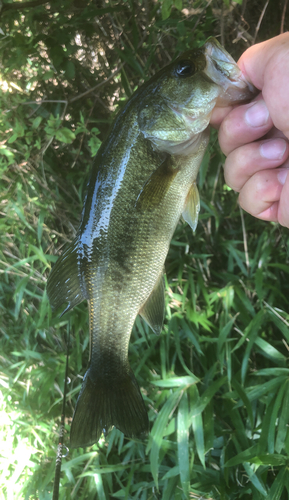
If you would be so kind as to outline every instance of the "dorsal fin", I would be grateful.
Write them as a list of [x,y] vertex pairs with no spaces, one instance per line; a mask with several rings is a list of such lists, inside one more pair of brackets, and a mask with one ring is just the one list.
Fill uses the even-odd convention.
[[65,303],[69,303],[61,315],[63,314],[86,298],[87,298],[85,292],[82,288],[79,277],[79,272],[77,262],[78,255],[77,254],[77,239],[75,239],[65,250],[59,258],[53,268],[48,278],[47,285],[47,291],[49,300],[52,308],[57,309]]

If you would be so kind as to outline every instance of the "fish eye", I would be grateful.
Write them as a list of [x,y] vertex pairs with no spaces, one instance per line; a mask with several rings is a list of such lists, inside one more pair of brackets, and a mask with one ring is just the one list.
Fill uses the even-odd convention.
[[184,61],[179,61],[175,69],[176,74],[181,77],[188,77],[193,75],[195,71],[195,67],[194,63],[188,60],[182,60]]

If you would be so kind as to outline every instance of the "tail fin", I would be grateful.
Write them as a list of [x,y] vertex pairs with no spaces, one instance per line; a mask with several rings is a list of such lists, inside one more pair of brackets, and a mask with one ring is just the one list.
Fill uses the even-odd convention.
[[89,374],[90,370],[86,372],[76,406],[71,427],[70,440],[70,445],[72,448],[89,446],[98,441],[101,435],[104,430],[109,430],[113,425],[123,432],[127,436],[132,437],[136,437],[148,432],[149,428],[148,416],[141,393],[134,375],[131,369],[121,375],[113,381],[102,378],[97,378],[92,381]]

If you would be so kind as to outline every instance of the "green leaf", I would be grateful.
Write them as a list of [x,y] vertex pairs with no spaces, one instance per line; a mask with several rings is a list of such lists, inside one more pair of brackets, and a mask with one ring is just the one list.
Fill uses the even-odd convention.
[[248,475],[249,479],[255,488],[259,491],[261,495],[267,499],[267,493],[268,493],[263,482],[253,470],[253,469],[248,463],[244,462],[243,465]]
[[284,385],[285,385],[285,392],[283,400],[282,407],[279,417],[275,447],[278,454],[284,449],[285,445],[286,437],[288,433],[289,423],[289,380],[287,380]]
[[181,394],[180,389],[171,395],[166,402],[162,408],[155,422],[151,431],[150,442],[151,444],[148,445],[147,452],[148,452],[150,448],[150,457],[151,471],[157,488],[158,486],[158,473],[160,465],[159,462],[159,453],[166,427],[168,423],[169,417],[176,405],[179,398]]
[[190,418],[194,418],[192,417],[199,415],[206,407],[208,405],[215,394],[220,388],[220,387],[226,383],[226,376],[224,376],[219,379],[213,382],[206,390],[202,395],[196,405],[190,412]]
[[101,145],[101,142],[99,138],[95,136],[93,136],[89,139],[88,144],[89,145],[91,152],[91,157],[94,157],[97,153]]
[[262,301],[264,297],[264,291],[263,282],[264,272],[262,268],[258,268],[256,271],[255,276],[255,284],[258,297],[260,301]]
[[288,467],[282,467],[273,483],[273,484],[270,489],[269,493],[267,497],[266,496],[267,500],[277,500],[281,499],[281,496],[285,488],[288,484]]
[[127,96],[130,97],[132,94],[132,90],[127,76],[126,72],[124,68],[122,68],[121,71],[121,79],[122,85]]
[[254,376],[268,376],[270,377],[284,375],[289,375],[289,368],[278,368],[274,367],[272,368],[266,368],[258,370],[253,373]]
[[226,341],[228,336],[230,333],[232,329],[232,327],[235,321],[235,317],[228,321],[228,322],[221,330],[218,337],[218,357],[219,357],[222,350],[223,346]]
[[232,467],[243,463],[244,462],[251,462],[252,458],[256,457],[257,447],[257,445],[255,445],[251,447],[243,451],[242,451],[232,458],[227,461],[224,465],[224,467]]
[[268,342],[263,339],[259,337],[258,337],[255,342],[256,345],[262,350],[266,357],[267,357],[280,364],[280,363],[284,364],[286,360],[286,356],[283,354]]
[[42,117],[40,116],[38,116],[33,120],[32,125],[32,129],[37,129],[39,126],[42,120]]
[[200,460],[204,468],[205,468],[205,457],[204,436],[204,432],[202,414],[198,414],[198,415],[192,417],[192,426],[194,434],[195,440],[196,449]]
[[55,138],[61,142],[68,144],[70,144],[74,141],[75,137],[75,133],[65,127],[62,127],[62,128],[56,131]]
[[47,70],[49,71],[45,71],[42,76],[42,79],[45,81],[52,79],[54,75],[54,71],[52,70]]
[[162,3],[162,10],[161,8],[162,15],[162,19],[165,20],[169,17],[171,12],[173,0],[163,0]]
[[248,365],[249,357],[254,344],[258,336],[260,327],[263,323],[265,318],[265,314],[262,309],[253,319],[250,324],[246,329],[245,336],[250,334],[249,341],[246,347],[245,353],[243,357],[241,371],[241,376],[242,384],[244,384],[245,379]]
[[26,290],[28,282],[30,277],[28,276],[20,280],[14,294],[15,304],[15,318],[18,318],[19,315],[22,302],[23,296]]
[[275,447],[276,449],[275,441],[275,437],[277,418],[279,411],[280,411],[282,402],[286,388],[286,382],[284,382],[280,387],[277,393],[271,414],[271,416],[270,423],[268,431],[268,449],[270,453],[274,453]]
[[274,323],[282,333],[284,336],[287,342],[289,342],[289,331],[288,324],[286,321],[282,321],[271,309],[268,313],[270,317]]
[[[107,497],[106,496],[104,489],[103,481],[103,477],[101,473],[99,473],[95,472],[94,477],[95,485],[99,500],[106,500]],[[100,464],[99,463],[99,456],[96,456],[96,465]]]
[[188,404],[187,393],[184,391],[178,408],[177,427],[178,458],[179,469],[182,487],[185,495],[187,498],[189,494],[190,478],[190,472],[189,449],[189,419]]
[[215,433],[214,435],[215,428],[214,424],[215,424],[214,420],[213,407],[214,409],[213,401],[211,401],[207,406],[204,411],[203,414],[204,437],[205,447],[205,452],[214,448],[214,439]]
[[180,11],[181,11],[183,7],[182,0],[174,0],[174,4],[176,8]]
[[194,347],[196,348],[197,352],[201,355],[203,355],[203,353],[197,338],[195,334],[193,332],[192,325],[189,326],[185,320],[183,319],[181,319],[181,326],[186,335],[191,341]]
[[[261,478],[259,478],[257,474],[256,472],[255,474],[253,469],[247,461],[243,461],[245,462],[242,462],[244,468],[248,476],[250,481],[255,488],[261,493],[261,495],[266,497],[267,493],[266,489]],[[233,437],[233,441],[235,445],[238,452],[238,458],[249,456],[249,453],[252,452],[252,448],[249,448],[243,452],[241,452],[240,447],[240,445],[237,440],[236,437]],[[229,460],[226,465],[226,467],[229,462]]]
[[250,459],[250,462],[259,465],[268,465],[272,467],[278,467],[287,464],[288,459],[286,456],[278,454],[272,454],[266,453],[268,454],[261,454],[254,457]]
[[71,80],[75,78],[75,66],[73,62],[72,61],[68,61],[66,64],[65,68],[65,72],[67,79]]
[[252,431],[254,427],[254,423],[252,406],[249,400],[245,391],[235,378],[233,378],[232,383],[233,386],[236,390],[238,394],[242,400],[247,410],[250,421]]
[[10,144],[16,141],[19,137],[23,137],[25,133],[26,127],[20,120],[16,119],[15,122],[13,129],[13,133],[11,137],[8,139],[7,143]]
[[0,146],[0,158],[1,156],[1,155],[6,157],[8,161],[8,165],[12,164],[15,160],[15,156],[13,152],[5,146]]
[[[287,377],[283,375],[274,378],[262,384],[258,384],[254,385],[253,386],[246,389],[246,393],[249,400],[249,401],[253,401],[261,398],[265,395],[273,391],[274,393],[286,379]],[[242,406],[242,403],[237,403],[236,408]],[[226,394],[226,398],[231,396]]]
[[167,379],[163,380],[153,381],[151,383],[159,387],[169,388],[170,387],[183,387],[181,388],[195,384],[200,381],[198,379],[192,375],[191,376],[175,377],[171,377]]

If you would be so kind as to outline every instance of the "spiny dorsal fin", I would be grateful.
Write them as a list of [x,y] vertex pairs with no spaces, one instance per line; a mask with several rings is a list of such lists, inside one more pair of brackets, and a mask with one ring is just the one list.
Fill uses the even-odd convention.
[[143,306],[139,313],[157,335],[159,335],[161,332],[163,324],[165,311],[165,302],[164,291],[165,293],[164,279],[163,275],[161,275],[149,297],[145,304]]
[[78,267],[77,262],[77,239],[75,239],[65,250],[59,258],[53,268],[48,278],[47,285],[47,291],[49,300],[52,308],[57,309],[65,303],[68,303],[67,308],[61,313],[63,314],[86,298],[85,293],[80,284]]

